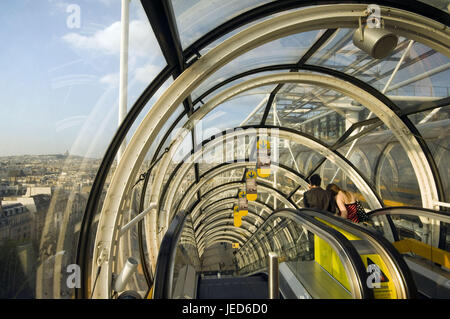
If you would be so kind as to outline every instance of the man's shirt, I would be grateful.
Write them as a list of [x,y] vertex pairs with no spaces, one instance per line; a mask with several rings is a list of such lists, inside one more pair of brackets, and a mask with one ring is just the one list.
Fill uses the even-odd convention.
[[319,187],[317,188],[313,188],[305,192],[303,200],[305,208],[313,208],[334,213],[335,213],[335,207],[334,200],[330,192],[329,192]]

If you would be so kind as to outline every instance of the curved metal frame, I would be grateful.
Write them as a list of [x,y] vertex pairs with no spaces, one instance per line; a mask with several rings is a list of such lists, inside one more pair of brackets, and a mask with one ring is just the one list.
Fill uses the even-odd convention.
[[[434,174],[430,164],[422,152],[421,144],[414,136],[405,134],[409,129],[405,122],[395,114],[396,109],[392,110],[393,106],[388,107],[380,101],[377,106],[369,103],[362,98],[360,99],[356,95],[351,92],[344,89],[345,85],[341,82],[340,84],[330,85],[333,89],[353,98],[365,106],[379,117],[390,128],[402,145],[410,159],[418,179],[424,205],[433,207],[436,200],[439,196],[434,181]],[[318,77],[317,75],[295,74],[275,74],[261,77],[244,82],[229,89],[219,94],[211,101],[206,104],[192,116],[197,119],[201,118],[217,105],[233,96],[242,92],[242,88],[246,90],[267,84],[290,82],[295,82],[293,79],[313,77]],[[326,86],[322,83],[323,79],[318,81],[303,79],[300,82],[305,83]],[[289,75],[290,81],[283,77]],[[275,77],[276,81],[272,81]]]
[[[337,27],[356,27],[356,22],[365,7],[360,5],[336,5],[302,10],[301,15],[295,12],[280,16],[247,29],[213,49],[200,59],[174,81],[172,85],[155,104],[140,125],[125,151],[123,159],[117,168],[108,191],[102,211],[96,242],[103,243],[103,247],[94,247],[94,258],[98,257],[100,252],[105,256],[106,266],[101,268],[99,279],[99,285],[94,297],[109,297],[111,277],[111,262],[107,262],[113,257],[114,235],[116,231],[117,217],[131,186],[130,176],[134,176],[143,159],[150,142],[156,135],[162,124],[173,110],[188,94],[193,89],[206,79],[206,76],[234,57],[268,41],[275,35],[279,37],[297,32],[312,30],[317,28],[320,24],[329,23]],[[440,39],[446,39],[447,35],[438,28],[440,24],[410,13],[395,9],[391,9],[385,19],[385,27],[388,29],[396,27],[396,33],[426,44],[440,51],[447,52],[446,46],[435,41],[436,36],[429,37],[430,33],[438,34]],[[87,209],[87,223],[83,222],[83,229],[91,224],[94,209],[98,201],[89,200],[90,205]],[[93,273],[95,278],[97,267],[93,266]],[[415,24],[411,26],[408,20],[415,20]],[[98,183],[103,186],[104,180]],[[87,249],[87,244],[82,249]],[[422,27],[428,24],[428,28]]]
[[[197,229],[195,229],[196,235],[204,230],[208,229],[208,226],[213,223],[210,219],[210,218],[214,217],[215,220],[218,220],[224,218],[224,217],[233,219],[233,209],[231,208],[224,208],[219,210],[215,211],[208,216],[208,218],[203,218]],[[262,223],[265,220],[256,213],[249,209],[247,215],[245,216],[249,223],[251,224],[252,221],[258,222]],[[252,219],[251,221],[247,219]],[[209,221],[210,223],[207,222]]]
[[[396,115],[397,108],[386,97],[384,102],[387,102],[389,106],[378,109],[363,101],[357,101],[364,105],[378,116],[392,131],[402,145],[409,157],[414,169],[420,185],[423,202],[425,207],[433,207],[436,200],[439,196],[436,185],[433,180],[436,175],[427,158],[424,158],[422,151],[423,149],[419,139],[414,136],[410,131],[411,127],[408,124],[406,120],[401,118]],[[273,82],[269,80],[264,81],[264,78],[268,79],[277,77],[275,75],[269,75],[244,82],[221,93],[213,99],[219,99],[219,103],[233,96],[242,92],[239,88],[246,90],[266,84],[281,83],[287,80],[279,79]],[[200,111],[200,115],[196,119],[203,118],[201,113],[205,114],[216,106],[217,100],[206,104],[194,114],[194,118]],[[343,92],[346,95],[358,100],[358,98],[349,92]],[[290,74],[292,78],[296,78],[295,74]],[[339,88],[334,87],[335,90],[342,92]],[[263,79],[260,83],[259,79]],[[313,83],[317,85],[321,84]]]
[[[203,195],[202,199],[198,203],[194,208],[191,213],[193,219],[197,220],[196,216],[197,212],[201,209],[203,205],[207,203],[219,193],[227,190],[241,188],[245,183],[241,181],[232,181],[234,182],[229,182],[222,184],[216,186]],[[282,193],[269,185],[256,182],[260,190],[268,192],[271,192],[276,199],[283,203],[290,208],[298,208],[293,202],[287,199],[287,195]]]
[[201,253],[199,253],[200,257],[201,257],[206,249],[214,245],[215,244],[223,242],[227,242],[231,244],[238,242],[241,246],[243,243],[243,242],[232,237],[229,237],[225,235],[226,236],[221,236],[217,237],[213,240],[209,242],[203,247],[202,248]]
[[[214,230],[216,231],[210,233],[209,239],[211,242],[215,238],[220,236],[224,236],[225,234],[229,235],[233,235],[234,237],[239,239],[244,243],[248,240],[249,236],[245,236],[245,235],[241,233],[236,231],[236,227],[228,227],[226,233],[224,233],[223,229],[221,230]],[[198,242],[199,256],[200,254],[200,249],[207,243],[203,241],[199,243]]]
[[[369,184],[354,167],[353,165],[340,154],[332,151],[319,141],[314,140],[303,133],[298,132],[289,129],[277,127],[242,127],[241,130],[229,133],[225,132],[221,137],[215,138],[206,143],[204,143],[205,147],[185,159],[184,162],[188,162],[192,164],[184,164],[177,167],[181,171],[171,176],[176,175],[174,180],[169,179],[167,183],[170,183],[167,194],[176,194],[180,183],[193,165],[203,152],[206,152],[223,142],[226,139],[232,139],[244,135],[248,135],[248,131],[256,135],[266,135],[260,133],[265,133],[279,138],[283,138],[308,147],[318,152],[323,156],[327,158],[349,174],[353,179],[355,183],[365,197],[372,209],[378,208],[382,206],[380,201]],[[163,208],[167,211],[173,211],[173,196],[166,198]],[[195,194],[191,194],[191,196],[186,196],[185,203],[189,203],[192,198]],[[171,216],[167,215],[166,221],[167,226]]]
[[[199,177],[199,182],[193,182],[187,189],[175,209],[176,212],[180,207],[185,207],[192,198],[203,185],[218,175],[230,170],[242,168],[255,168],[255,163],[250,162],[247,158],[243,162],[227,163],[220,164],[212,168],[205,173]],[[271,165],[276,167],[282,171],[287,177],[294,181],[306,188],[308,187],[308,184],[303,177],[299,173],[288,167],[284,165],[273,162],[272,161]]]
[[[197,218],[193,223],[197,223],[194,225],[194,229],[199,226],[202,222],[206,223],[213,213],[214,214],[216,213],[209,210],[213,210],[218,207],[224,206],[230,204],[236,204],[237,197],[231,197],[231,198],[227,198],[221,199],[211,204],[211,208],[209,208],[209,206],[202,211],[201,219]],[[270,215],[270,214],[274,209],[266,204],[257,200],[258,201],[249,202],[249,206],[250,208],[251,206],[250,205],[254,205],[258,207],[263,211],[267,211],[265,215]],[[264,219],[262,216],[255,214],[262,219]],[[233,209],[231,208],[225,208],[228,209]],[[250,214],[250,209],[249,212]]]
[[[196,230],[195,234],[198,240],[200,240],[206,232],[212,228],[214,228],[217,222],[222,221],[222,222],[226,220],[229,224],[233,225],[234,218],[232,209],[225,209],[218,211],[215,215],[216,219],[208,224],[204,223]],[[244,229],[247,231],[252,232],[250,229],[254,225],[247,219],[249,218],[242,218],[242,225],[246,227],[238,227]],[[257,216],[259,216],[249,210],[247,215]]]
[[[221,193],[222,192],[230,190],[234,190],[241,185],[239,181],[235,182],[230,182],[222,184],[217,186],[213,189],[209,190],[208,193],[203,196],[202,201],[202,205],[197,206],[197,207],[193,212],[192,216],[194,218],[196,214],[202,207],[204,204],[209,210],[210,206],[214,203],[209,204],[209,201],[217,195]],[[277,199],[281,201],[280,197],[279,199],[280,194],[279,193],[275,193],[274,195]],[[225,198],[222,198],[217,201],[218,202]],[[266,204],[267,207],[271,207],[270,206]]]
[[[213,227],[202,233],[203,236],[198,239],[198,244],[199,246],[204,242],[210,239],[217,233],[221,233],[229,231],[234,231],[235,233],[244,235],[247,239],[253,234],[244,227],[235,227],[233,224],[233,220],[230,218],[226,218],[224,219],[218,220],[213,223],[216,226],[222,225],[221,227],[217,227],[215,228]],[[242,221],[243,225],[247,224],[252,225],[245,221]]]

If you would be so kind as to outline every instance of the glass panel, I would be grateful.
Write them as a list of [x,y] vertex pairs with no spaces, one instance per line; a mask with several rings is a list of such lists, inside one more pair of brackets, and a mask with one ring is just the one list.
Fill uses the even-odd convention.
[[[154,96],[150,99],[142,110],[129,130],[127,134],[126,141],[130,141],[132,137],[141,123],[144,118],[148,113],[151,109],[155,103],[165,90],[170,86],[173,81],[173,79],[169,77],[163,85],[155,92]],[[165,134],[167,130],[170,126],[181,113],[184,109],[183,105],[180,105],[171,115],[164,125],[154,141],[150,147],[148,152],[146,156],[146,160],[151,159],[152,158],[157,147]],[[170,140],[171,135],[168,139]]]
[[220,1],[188,0],[172,0],[172,5],[176,20],[182,46],[184,49],[209,31],[227,21],[253,8],[272,1],[264,0],[252,0],[246,1],[232,0],[224,2]]
[[[195,108],[198,107],[206,103],[212,98],[217,95],[221,92],[239,83],[258,77],[282,72],[284,70],[276,70],[278,71],[274,71],[262,72],[246,76],[233,81],[222,86],[213,91],[209,94],[202,98],[201,100],[197,101],[200,97],[200,96],[197,97],[194,101],[194,102],[198,102],[194,105]],[[203,82],[199,88],[198,87],[199,92],[202,91],[203,93],[201,94],[206,94],[207,86],[209,91],[213,86],[211,86],[209,82]],[[218,82],[219,85],[223,82]],[[227,79],[221,79],[221,81],[225,80]]]
[[375,177],[377,181],[376,186],[379,193],[383,201],[386,206],[411,206],[420,207],[422,203],[418,182],[411,164],[405,152],[400,144],[396,141],[388,144],[380,159],[379,170]]
[[247,124],[243,121],[253,112],[255,108],[260,107],[264,108],[265,104],[261,103],[268,94],[267,92],[270,93],[274,86],[270,86],[266,87],[263,87],[243,93],[223,103],[214,109],[201,120],[197,123],[195,128],[196,132],[197,144],[213,136],[221,135],[221,133],[226,130],[235,128]]
[[329,145],[334,144],[344,133],[353,124],[357,123],[366,114],[366,109],[353,100],[337,92],[305,85],[285,84],[283,88],[277,95],[274,103],[272,107],[272,111],[276,111],[276,118],[275,123],[280,126],[292,128],[311,135]]
[[292,148],[295,155],[297,165],[291,166],[293,169],[298,167],[299,171],[302,175],[306,177],[311,174],[313,169],[323,160],[323,157],[318,153],[312,150],[301,145],[296,145]]
[[444,196],[443,200],[444,202],[448,201],[448,194],[450,194],[450,167],[447,161],[450,157],[450,152],[449,154],[450,146],[449,131],[447,128],[450,123],[449,116],[450,118],[450,106],[440,108],[416,114],[409,116],[409,119],[414,123],[421,134],[430,150],[439,172],[441,180],[443,184]]
[[328,42],[328,43],[315,53],[308,61],[309,64],[321,65],[328,68],[338,69],[341,71],[343,70],[344,66],[348,65],[352,62],[358,61],[359,57],[355,54],[348,54],[349,50],[345,48],[347,44],[352,41],[352,38],[354,30],[352,29],[339,29],[334,35]]
[[[138,98],[143,91],[166,65],[167,63],[159,46],[155,35],[145,12],[140,1],[130,1],[129,43],[128,56],[128,105],[131,106]],[[119,44],[120,34],[120,21],[117,21],[114,26],[117,37],[112,40]],[[118,85],[119,73],[116,74],[117,82],[114,84],[118,93]],[[162,93],[158,93],[155,98],[159,98]],[[119,64],[116,65],[117,72],[119,72]]]
[[229,182],[238,181],[242,180],[243,175],[244,173],[244,169],[233,169],[217,175],[212,179],[200,188],[200,192],[201,194],[205,194],[207,192],[211,189]]
[[[152,160],[155,155],[154,153],[169,129],[184,111],[184,106],[181,104],[171,115],[169,119],[165,123],[162,127],[160,131],[150,147],[147,155],[145,160]],[[165,148],[169,147],[176,137],[179,132],[181,131],[188,120],[188,116],[184,115],[180,120],[174,127],[172,131],[168,136],[164,142],[160,150],[158,155],[160,155],[164,152]],[[182,147],[188,147],[188,144],[182,144]],[[185,151],[182,153],[186,153]]]
[[191,217],[187,217],[176,249],[174,265],[174,270],[172,288],[172,294],[171,298],[178,299],[190,298],[191,300],[197,296],[185,296],[186,291],[182,289],[186,281],[190,280],[194,281],[196,278],[196,272],[199,272],[201,267],[192,222]]
[[[0,281],[0,298],[71,298],[74,294],[74,285],[67,285],[68,276],[73,273],[75,264],[80,227],[91,187],[105,152],[117,129],[120,37],[120,2],[102,1],[79,5],[58,1],[46,1],[40,4],[17,1],[0,10],[0,36],[7,45],[0,52],[2,99],[2,146],[0,152],[0,190],[3,209],[0,208],[0,247],[0,272],[4,275]],[[153,35],[148,21],[139,2],[133,1],[130,7],[130,27],[128,104],[129,109],[143,89],[166,64]],[[91,238],[95,238],[99,212],[114,170],[114,165],[108,173],[91,230]],[[19,212],[3,218],[4,210],[12,204]],[[92,257],[93,242],[88,247],[88,258]],[[82,21],[76,19],[77,8]]]
[[209,88],[222,81],[242,72],[261,67],[279,64],[293,64],[299,61],[304,54],[314,42],[321,35],[322,31],[311,31],[299,34],[296,34],[267,43],[250,51],[243,54],[230,62],[211,75],[203,85],[193,91],[192,96],[194,99],[199,96]]
[[[320,158],[320,156],[305,156],[306,154],[311,155],[316,153],[313,152],[308,148],[285,139],[280,139],[279,146],[279,158],[278,162],[305,176],[306,176],[308,172],[307,168],[311,169],[317,162]],[[303,161],[304,158],[307,161]]]
[[338,185],[342,189],[354,193],[356,198],[362,203],[365,208],[369,208],[362,194],[351,179],[347,175],[342,169],[338,168],[335,164],[328,160],[326,160],[320,167],[320,169],[316,172],[322,177],[322,188],[326,189],[327,185],[332,183]]
[[190,186],[195,182],[195,173],[194,168],[191,168],[184,177],[181,182],[174,190],[176,191],[176,195],[170,194],[165,195],[168,196],[173,196],[172,206],[171,210],[171,214],[174,216],[180,208],[181,200],[185,198],[186,197],[185,195]]
[[[376,60],[354,46],[352,39],[353,29],[341,29],[331,42],[319,51],[310,59],[311,63],[338,70],[354,76],[376,88],[387,95],[403,109],[407,110],[413,103],[431,101],[440,97],[445,97],[449,95],[448,76],[449,78],[450,59],[447,57],[420,43],[412,42],[407,39],[400,37],[397,47],[388,57]],[[403,58],[403,62],[399,66],[398,72],[394,72],[396,68]]]

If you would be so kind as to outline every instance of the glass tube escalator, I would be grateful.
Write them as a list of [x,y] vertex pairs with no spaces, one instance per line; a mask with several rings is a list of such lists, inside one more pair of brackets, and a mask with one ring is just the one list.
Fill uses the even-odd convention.
[[[279,285],[280,297],[289,299],[294,298],[302,299],[311,298],[340,299],[373,299],[373,291],[367,286],[368,274],[362,259],[352,243],[342,233],[319,220],[306,214],[300,214],[296,210],[282,209],[272,213],[234,252],[235,270],[227,276],[207,277],[202,271],[202,256],[197,245],[189,213],[183,210],[176,215],[162,241],[157,261],[154,284],[151,296],[155,299],[188,298],[255,299],[268,297],[268,284],[267,280],[269,253],[276,253],[279,258]],[[236,232],[224,229],[224,237],[232,238],[234,233],[239,233],[239,227]],[[240,240],[236,235],[236,243]]]

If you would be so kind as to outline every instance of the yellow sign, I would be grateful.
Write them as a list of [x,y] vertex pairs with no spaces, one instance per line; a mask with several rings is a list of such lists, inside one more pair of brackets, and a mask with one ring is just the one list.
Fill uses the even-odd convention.
[[233,213],[234,217],[234,226],[237,227],[241,227],[242,223],[242,218],[240,212],[235,212]]
[[257,147],[258,151],[260,149],[265,149],[270,150],[270,142],[266,139],[259,139],[257,143]]
[[257,143],[257,175],[263,178],[270,176],[271,172],[270,146],[270,142],[266,139],[259,139]]
[[238,194],[238,209],[241,217],[244,216],[246,216],[248,213],[248,202],[245,191],[240,191]]
[[248,201],[255,201],[257,198],[257,185],[256,183],[257,175],[256,171],[251,169],[247,171],[246,176],[246,197]]
[[397,296],[394,284],[389,278],[390,276],[387,268],[380,256],[376,254],[369,254],[367,255],[361,255],[362,260],[366,267],[367,273],[368,273],[367,284],[373,291],[375,299],[397,299]]
[[232,243],[232,248],[236,248],[235,249],[239,248],[239,243]]
[[246,178],[249,179],[256,179],[257,177],[256,173],[253,169],[249,169],[246,174]]

